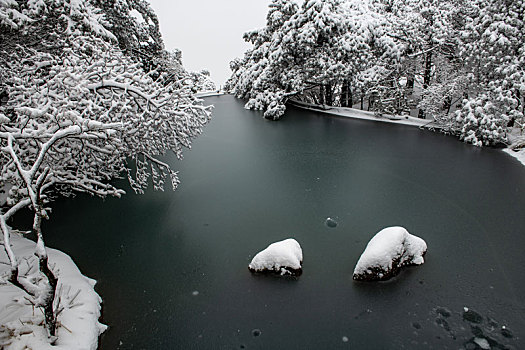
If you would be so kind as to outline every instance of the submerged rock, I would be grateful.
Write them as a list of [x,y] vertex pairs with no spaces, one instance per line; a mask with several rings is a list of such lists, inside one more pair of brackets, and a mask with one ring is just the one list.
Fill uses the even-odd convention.
[[325,225],[330,228],[334,228],[336,227],[338,223],[333,219],[329,217],[325,220]]
[[260,252],[254,257],[249,265],[249,270],[252,272],[274,272],[283,275],[287,274],[294,275],[300,275],[302,272],[302,261],[303,259],[302,250],[298,242],[293,239],[288,239],[270,244],[267,248]]
[[371,239],[356,265],[353,275],[353,280],[363,280],[367,281],[380,280],[386,280],[396,275],[403,266],[412,265],[419,265],[424,263],[423,257],[427,250],[427,246],[424,240],[416,236],[409,234],[405,228],[401,227],[389,227],[380,231]]

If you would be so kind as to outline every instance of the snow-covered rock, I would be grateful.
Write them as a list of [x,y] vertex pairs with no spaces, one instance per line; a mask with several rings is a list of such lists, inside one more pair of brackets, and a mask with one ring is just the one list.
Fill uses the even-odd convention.
[[254,257],[249,265],[249,270],[253,272],[275,272],[285,276],[285,274],[298,275],[302,273],[302,263],[303,259],[302,250],[299,244],[295,239],[288,239],[270,244],[267,248],[260,252]]
[[424,263],[423,257],[427,250],[426,242],[422,239],[409,233],[404,227],[387,227],[379,232],[371,239],[356,265],[353,275],[353,279],[358,280],[386,280],[396,275],[401,267],[409,265],[419,265]]

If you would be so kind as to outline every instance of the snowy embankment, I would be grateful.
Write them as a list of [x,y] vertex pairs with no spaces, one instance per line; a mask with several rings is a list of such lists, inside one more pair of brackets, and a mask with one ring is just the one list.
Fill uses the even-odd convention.
[[520,161],[525,167],[525,136],[519,128],[514,128],[508,135],[510,146],[503,151]]
[[396,275],[403,266],[414,265],[419,265],[424,263],[424,256],[427,250],[426,242],[422,239],[409,233],[404,227],[387,227],[376,234],[369,242],[365,250],[358,261],[354,270],[353,279],[358,280],[386,280]]
[[195,96],[199,98],[205,97],[218,96],[226,94],[222,91],[202,91],[194,94]]
[[[433,121],[406,116],[388,116],[379,117],[375,116],[373,112],[365,111],[352,108],[342,107],[334,107],[322,105],[317,105],[299,101],[289,100],[288,103],[297,107],[309,110],[320,111],[324,113],[350,118],[397,124],[412,126],[433,130],[439,130],[440,126]],[[525,148],[516,151],[513,147],[513,145],[520,141],[525,144],[525,136],[509,135],[511,146],[502,150],[519,161],[525,166]]]
[[407,116],[396,116],[392,115],[376,116],[373,112],[345,107],[335,107],[323,105],[319,105],[293,100],[289,100],[288,103],[297,107],[309,110],[320,111],[324,113],[350,118],[397,124],[412,126],[429,129],[439,129],[440,127],[434,121]]
[[288,239],[270,244],[267,248],[260,252],[254,257],[249,265],[249,270],[253,272],[274,272],[283,275],[287,274],[298,275],[302,273],[302,263],[303,257],[302,250],[299,244],[295,239]]
[[[94,289],[95,281],[82,275],[76,265],[68,255],[55,249],[48,249],[50,267],[58,278],[57,292],[54,305],[58,313],[57,338],[51,346],[44,324],[44,315],[40,308],[34,306],[34,300],[28,295],[5,280],[10,272],[10,266],[4,248],[0,253],[0,349],[7,350],[22,349],[45,350],[96,350],[99,336],[107,327],[98,322],[101,312],[101,299]],[[33,283],[38,284],[38,261],[34,253],[35,243],[12,232],[12,248],[20,259],[20,276],[25,276]]]
[[522,149],[518,151],[514,150],[510,148],[506,148],[502,150],[514,158],[515,158],[525,166],[525,148]]

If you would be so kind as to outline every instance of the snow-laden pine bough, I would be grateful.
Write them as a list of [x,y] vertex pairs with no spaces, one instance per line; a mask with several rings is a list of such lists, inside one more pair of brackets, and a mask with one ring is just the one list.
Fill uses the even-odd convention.
[[368,281],[379,280],[386,280],[396,275],[403,266],[414,265],[419,265],[424,263],[424,256],[427,250],[426,242],[422,239],[409,233],[404,227],[387,227],[376,234],[369,242],[365,250],[362,254],[357,263],[353,275],[353,280],[360,280]]
[[290,238],[270,244],[267,248],[255,255],[250,264],[248,269],[252,272],[267,272],[276,273],[282,275],[300,275],[302,272],[302,268],[303,256],[301,247],[296,240]]

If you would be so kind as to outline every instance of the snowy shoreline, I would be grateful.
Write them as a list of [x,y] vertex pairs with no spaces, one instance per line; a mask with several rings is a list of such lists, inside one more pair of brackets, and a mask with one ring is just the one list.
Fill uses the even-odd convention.
[[225,93],[221,91],[217,92],[218,91],[201,91],[203,92],[198,92],[194,94],[194,96],[199,98],[208,97],[218,96],[225,95]]
[[288,104],[300,108],[308,110],[316,111],[348,118],[367,120],[394,124],[398,124],[428,129],[440,129],[440,127],[432,121],[408,116],[404,116],[378,117],[374,115],[374,112],[366,111],[345,107],[335,107],[322,105],[318,105],[289,99]]
[[[27,294],[7,281],[6,277],[10,271],[10,263],[3,248],[0,253],[0,319],[0,348],[7,350],[15,349],[96,350],[99,336],[107,327],[99,322],[102,298],[94,291],[95,281],[81,274],[77,266],[68,255],[60,251],[48,248],[49,262],[58,279],[57,295],[55,299],[55,307],[63,310],[58,314],[57,339],[54,345],[50,344],[44,324],[44,316],[40,309],[33,306]],[[13,232],[11,237],[12,241],[12,248],[20,259],[20,275],[25,275],[29,278],[36,276],[37,266],[37,259],[34,255],[35,243]]]
[[[321,105],[317,105],[293,100],[289,100],[288,103],[293,106],[308,110],[316,111],[337,116],[379,122],[404,125],[418,127],[423,129],[435,130],[441,128],[432,121],[416,118],[408,116],[404,117],[398,117],[390,119],[386,117],[376,117],[373,112],[358,110],[358,109],[343,107],[333,107]],[[508,147],[501,150],[520,162],[525,167],[525,148],[517,152]]]

